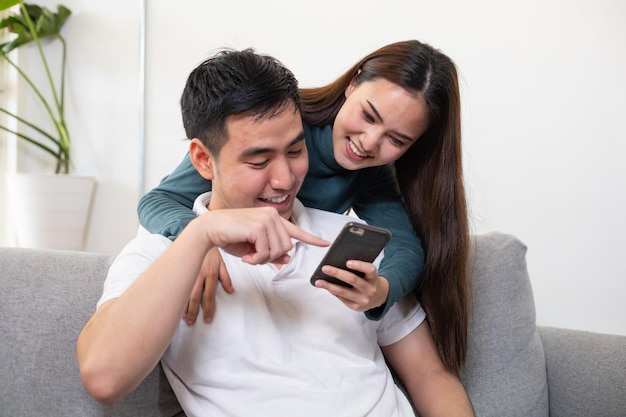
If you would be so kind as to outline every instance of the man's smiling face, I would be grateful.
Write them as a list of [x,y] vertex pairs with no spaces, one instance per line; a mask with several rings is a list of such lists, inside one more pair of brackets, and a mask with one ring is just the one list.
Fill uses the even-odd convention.
[[217,159],[212,158],[212,193],[209,209],[242,208],[270,206],[276,208],[282,217],[288,219],[291,215],[294,201],[308,170],[308,158],[300,112],[295,110],[293,104],[271,117],[237,116],[230,116],[226,122],[228,139],[220,151]]

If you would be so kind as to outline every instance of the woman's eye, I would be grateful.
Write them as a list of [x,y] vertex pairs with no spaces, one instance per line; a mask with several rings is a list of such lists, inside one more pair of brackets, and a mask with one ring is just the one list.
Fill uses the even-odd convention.
[[363,109],[362,114],[365,120],[371,123],[375,122],[375,120],[373,116],[369,113]]
[[405,146],[405,142],[393,136],[389,136],[390,139],[393,144],[397,146]]
[[302,154],[302,149],[298,149],[298,150],[289,151],[288,154],[288,155],[292,157],[296,157]]

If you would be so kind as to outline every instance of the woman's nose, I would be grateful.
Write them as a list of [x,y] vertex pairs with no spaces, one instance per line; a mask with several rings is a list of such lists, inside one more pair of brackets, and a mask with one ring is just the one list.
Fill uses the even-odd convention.
[[375,130],[370,130],[365,132],[360,136],[360,140],[361,146],[364,151],[369,153],[375,151],[379,147],[381,136],[379,132]]

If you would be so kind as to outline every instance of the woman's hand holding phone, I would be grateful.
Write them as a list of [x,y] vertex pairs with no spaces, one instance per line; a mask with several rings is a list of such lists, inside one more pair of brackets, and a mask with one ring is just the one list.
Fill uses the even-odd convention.
[[349,287],[321,279],[314,281],[316,287],[325,289],[335,296],[349,308],[356,311],[366,311],[380,306],[386,303],[389,292],[389,285],[387,280],[383,277],[378,275],[377,269],[372,263],[350,259],[347,263],[347,267],[353,270],[363,273],[363,277],[347,270],[328,265],[322,266],[322,272],[341,281],[350,285]]
[[356,222],[348,222],[343,228],[311,277],[311,283],[319,288],[324,288],[337,297],[348,307],[357,311],[364,311],[381,306],[387,301],[389,290],[388,280],[378,275],[376,266],[372,263],[380,253],[392,235],[388,230],[382,228]]

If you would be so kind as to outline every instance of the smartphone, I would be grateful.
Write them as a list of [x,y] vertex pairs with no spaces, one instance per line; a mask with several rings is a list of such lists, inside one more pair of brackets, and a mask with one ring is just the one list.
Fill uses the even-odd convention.
[[391,232],[383,228],[355,222],[348,222],[341,231],[314,272],[310,280],[313,286],[318,279],[321,279],[347,287],[352,287],[352,286],[334,277],[328,276],[321,271],[323,265],[331,265],[354,273],[362,277],[365,275],[361,272],[352,270],[346,267],[347,260],[359,260],[367,262],[373,262],[382,250],[391,237]]

